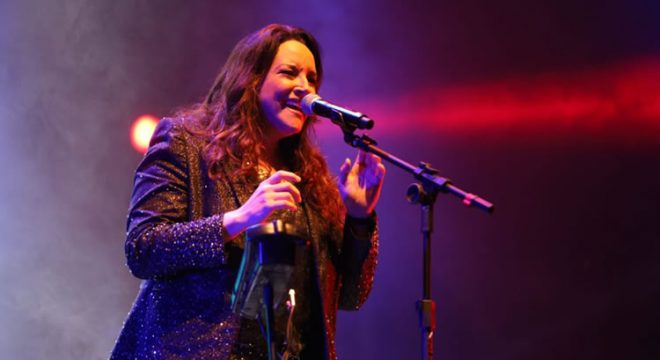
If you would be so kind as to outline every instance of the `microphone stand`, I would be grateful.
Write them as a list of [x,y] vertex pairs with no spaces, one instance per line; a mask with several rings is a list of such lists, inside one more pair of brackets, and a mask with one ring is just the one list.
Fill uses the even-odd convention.
[[456,196],[462,199],[463,204],[469,207],[475,207],[491,214],[494,210],[494,205],[481,197],[465,191],[453,185],[449,179],[438,176],[438,171],[432,168],[429,163],[420,162],[419,166],[415,166],[377,147],[376,141],[364,134],[360,136],[354,134],[357,126],[344,120],[342,114],[335,111],[330,119],[341,128],[344,135],[344,141],[351,146],[379,156],[390,163],[412,174],[418,182],[410,185],[407,190],[406,197],[410,203],[421,205],[421,230],[423,238],[423,296],[416,304],[419,320],[419,324],[421,333],[422,359],[429,360],[433,359],[433,337],[435,329],[435,303],[431,297],[431,236],[433,228],[433,210],[438,193],[442,192]]

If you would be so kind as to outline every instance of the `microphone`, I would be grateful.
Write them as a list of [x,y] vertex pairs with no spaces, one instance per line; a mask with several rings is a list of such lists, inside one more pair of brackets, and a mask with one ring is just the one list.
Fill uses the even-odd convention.
[[324,100],[319,96],[315,94],[307,94],[302,100],[301,108],[304,114],[311,116],[315,114],[324,117],[332,119],[335,122],[345,122],[359,129],[371,129],[374,125],[374,121],[362,113],[352,111],[330,103]]

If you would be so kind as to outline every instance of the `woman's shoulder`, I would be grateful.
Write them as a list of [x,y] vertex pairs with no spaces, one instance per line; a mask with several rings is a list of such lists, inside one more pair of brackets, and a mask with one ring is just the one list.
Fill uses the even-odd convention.
[[205,140],[205,137],[191,129],[190,125],[186,119],[179,117],[163,117],[158,123],[154,131],[153,138],[165,137],[171,141],[178,142],[191,143],[198,146],[202,146],[202,144]]
[[187,132],[184,118],[167,117],[163,117],[158,123],[154,132],[155,133],[164,134],[168,134],[171,136],[182,136]]
[[151,138],[145,158],[172,161],[202,161],[201,159],[204,146],[204,142],[203,138],[189,131],[184,119],[171,117],[164,117],[158,122]]

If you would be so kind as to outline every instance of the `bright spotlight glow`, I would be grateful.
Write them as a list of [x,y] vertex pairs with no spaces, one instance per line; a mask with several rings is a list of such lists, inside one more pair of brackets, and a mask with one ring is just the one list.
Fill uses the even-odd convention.
[[140,153],[144,154],[148,150],[149,142],[152,136],[156,126],[159,120],[155,116],[149,115],[143,115],[135,119],[131,127],[130,135],[131,139],[131,143],[134,149]]
[[[657,144],[660,137],[660,57],[651,56],[585,69],[558,71],[545,73],[513,75],[501,79],[439,87],[422,88],[390,98],[370,98],[356,99],[349,107],[362,110],[377,122],[373,131],[400,136],[416,136],[421,131],[445,135],[470,135],[499,132],[515,139],[536,136],[554,141],[561,135],[578,136],[613,140],[638,145],[640,141],[651,144]],[[335,127],[327,125],[324,129],[329,136],[336,136]]]

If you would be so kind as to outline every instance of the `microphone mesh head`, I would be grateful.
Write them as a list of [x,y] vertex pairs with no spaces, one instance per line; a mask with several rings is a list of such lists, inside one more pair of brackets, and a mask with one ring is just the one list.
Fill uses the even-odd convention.
[[315,101],[321,97],[316,94],[308,94],[302,99],[301,104],[302,110],[305,115],[310,116],[314,115],[314,113],[312,109],[312,106],[314,102]]

